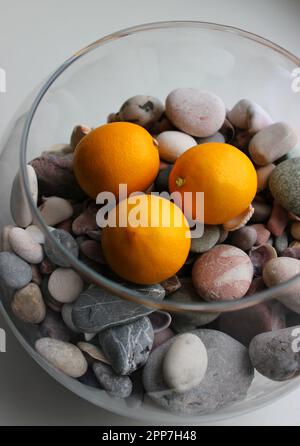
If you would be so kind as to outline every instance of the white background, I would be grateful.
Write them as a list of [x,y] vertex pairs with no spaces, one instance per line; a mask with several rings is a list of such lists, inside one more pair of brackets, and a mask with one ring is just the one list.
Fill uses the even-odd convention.
[[[300,0],[80,0],[0,0],[0,68],[6,69],[7,79],[7,94],[0,94],[0,137],[17,108],[30,91],[53,70],[74,52],[89,43],[107,34],[122,28],[147,22],[166,20],[193,20],[210,21],[240,27],[268,38],[300,56]],[[75,396],[55,382],[30,359],[7,329],[7,353],[0,353],[0,425],[95,425],[138,425],[135,421],[115,416],[91,405]],[[300,389],[268,407],[247,415],[217,424],[226,425],[300,425]],[[0,315],[0,327],[7,327]]]

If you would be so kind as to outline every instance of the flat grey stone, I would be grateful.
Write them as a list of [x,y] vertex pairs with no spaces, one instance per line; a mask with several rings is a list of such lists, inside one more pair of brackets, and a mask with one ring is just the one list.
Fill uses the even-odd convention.
[[15,254],[11,252],[0,252],[0,285],[12,289],[19,289],[24,287],[29,284],[32,278],[32,270],[31,266],[22,259]]
[[245,398],[254,376],[254,371],[249,359],[248,350],[241,344],[223,333],[214,330],[205,329],[201,329],[190,332],[199,336],[205,346],[208,354],[208,368],[205,376],[199,385],[183,393],[178,393],[173,390],[169,389],[163,379],[162,367],[164,357],[176,336],[155,349],[149,357],[143,372],[143,381],[144,387],[149,397],[159,405],[172,412],[190,414],[190,415],[210,413],[241,400]]
[[107,365],[101,362],[95,362],[93,365],[93,370],[100,385],[104,389],[112,395],[119,398],[125,398],[129,397],[132,391],[132,383],[131,379],[127,376],[118,376],[109,365]]
[[130,374],[145,364],[149,355],[153,344],[154,336],[152,325],[148,317],[143,317],[131,323],[106,329],[99,334],[99,343],[105,355],[106,356],[115,372],[120,375],[128,375]]
[[249,351],[251,362],[258,372],[270,379],[277,381],[283,381],[288,380],[297,376],[300,374],[300,325],[297,326],[260,334],[255,337],[250,344]]
[[[99,332],[108,328],[132,322],[155,311],[155,309],[140,305],[133,302],[122,299],[106,290],[95,287],[91,287],[81,293],[79,297],[74,304],[72,314],[73,323],[78,330],[88,333],[95,332]],[[165,295],[165,290],[161,285],[145,286],[138,286],[126,285],[158,300],[162,300]]]

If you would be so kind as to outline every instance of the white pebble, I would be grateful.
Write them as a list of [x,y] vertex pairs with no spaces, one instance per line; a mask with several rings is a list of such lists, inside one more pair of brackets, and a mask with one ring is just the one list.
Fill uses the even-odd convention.
[[74,301],[78,297],[82,290],[84,285],[83,281],[79,275],[72,269],[68,268],[57,268],[50,276],[48,284],[48,289],[52,297],[59,302],[64,303],[70,303]]
[[24,229],[15,227],[10,230],[8,238],[10,245],[14,252],[18,255],[24,260],[32,264],[38,264],[42,262],[44,255],[43,250],[40,244],[34,241],[30,236]]
[[207,350],[203,343],[198,336],[190,333],[186,333],[176,337],[167,352],[163,361],[163,373],[164,379],[168,386],[179,393],[185,392],[198,385],[205,376],[208,364]]
[[176,131],[165,131],[158,135],[156,139],[158,146],[160,157],[166,161],[171,163],[175,162],[178,157],[187,150],[197,144],[196,140],[188,134],[182,132]]
[[45,236],[44,234],[38,226],[34,225],[29,225],[25,230],[26,233],[30,236],[32,240],[36,242],[36,243],[43,244],[45,243]]
[[70,343],[65,342],[60,340],[45,337],[40,339],[36,341],[35,346],[36,351],[45,359],[52,365],[67,375],[74,378],[78,378],[85,374],[87,370],[88,366],[87,362],[83,354],[78,347]]
[[53,196],[48,198],[44,198],[44,202],[39,209],[42,216],[47,225],[54,226],[60,223],[69,218],[73,215],[73,208],[69,201],[59,197]]
[[[26,198],[25,191],[21,183],[20,171],[16,176],[14,180],[11,192],[10,201],[10,207],[12,216],[17,226],[25,228],[31,224],[32,220],[32,216],[30,208]],[[31,165],[27,165],[27,170],[29,185],[30,192],[33,200],[35,204],[37,204],[38,196],[38,184],[37,177],[35,171]]]

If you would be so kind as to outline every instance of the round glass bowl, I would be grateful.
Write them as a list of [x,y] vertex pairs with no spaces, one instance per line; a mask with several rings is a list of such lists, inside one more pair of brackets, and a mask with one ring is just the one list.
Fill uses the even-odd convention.
[[[214,92],[222,98],[229,109],[241,98],[248,98],[258,103],[269,112],[275,121],[286,121],[297,130],[300,139],[300,104],[299,95],[293,91],[294,71],[300,64],[300,60],[282,48],[256,35],[237,29],[210,23],[192,22],[164,22],[144,25],[124,30],[103,38],[76,53],[54,72],[42,86],[31,94],[20,109],[2,141],[2,153],[0,161],[0,198],[1,208],[0,223],[1,227],[11,222],[9,202],[10,189],[16,172],[20,169],[24,188],[36,222],[51,241],[56,243],[31,198],[28,187],[26,164],[54,144],[67,141],[74,126],[80,123],[95,127],[105,123],[108,114],[116,111],[126,99],[137,94],[148,94],[164,99],[172,89],[180,87],[196,87]],[[128,407],[125,401],[113,398],[104,391],[86,386],[56,370],[32,349],[37,336],[37,329],[21,323],[12,315],[9,304],[9,290],[2,290],[1,310],[15,335],[30,354],[52,377],[81,397],[112,412],[151,422],[158,422],[166,424],[207,422],[241,414],[275,399],[299,385],[298,379],[282,383],[270,381],[257,374],[245,400],[211,414],[195,416],[176,415],[163,410],[146,397],[142,406],[136,409]],[[284,296],[293,284],[300,281],[299,276],[282,285],[233,302],[183,304],[165,301],[158,303],[95,272],[57,245],[62,254],[87,281],[108,289],[121,297],[169,311],[219,312],[237,310],[268,300]]]

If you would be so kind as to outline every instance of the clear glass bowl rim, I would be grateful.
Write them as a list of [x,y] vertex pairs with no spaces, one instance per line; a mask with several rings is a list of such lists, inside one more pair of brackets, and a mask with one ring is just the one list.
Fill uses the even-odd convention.
[[78,51],[63,63],[44,83],[37,94],[27,114],[21,137],[20,160],[20,168],[21,180],[34,220],[63,256],[67,258],[73,268],[84,275],[89,281],[125,299],[152,307],[174,312],[196,311],[206,313],[235,311],[253,306],[273,299],[282,294],[291,286],[299,282],[300,274],[294,277],[288,281],[270,289],[267,289],[241,299],[223,302],[205,302],[193,303],[171,302],[167,300],[159,302],[136,291],[119,284],[89,268],[57,242],[49,230],[31,196],[26,165],[28,138],[32,122],[36,111],[42,99],[56,79],[70,66],[80,58],[94,49],[113,41],[143,32],[172,28],[195,28],[234,34],[242,38],[251,40],[276,52],[293,63],[296,67],[300,67],[300,59],[288,51],[273,42],[255,34],[235,27],[215,23],[196,21],[165,21],[145,24],[124,29],[105,36]]

